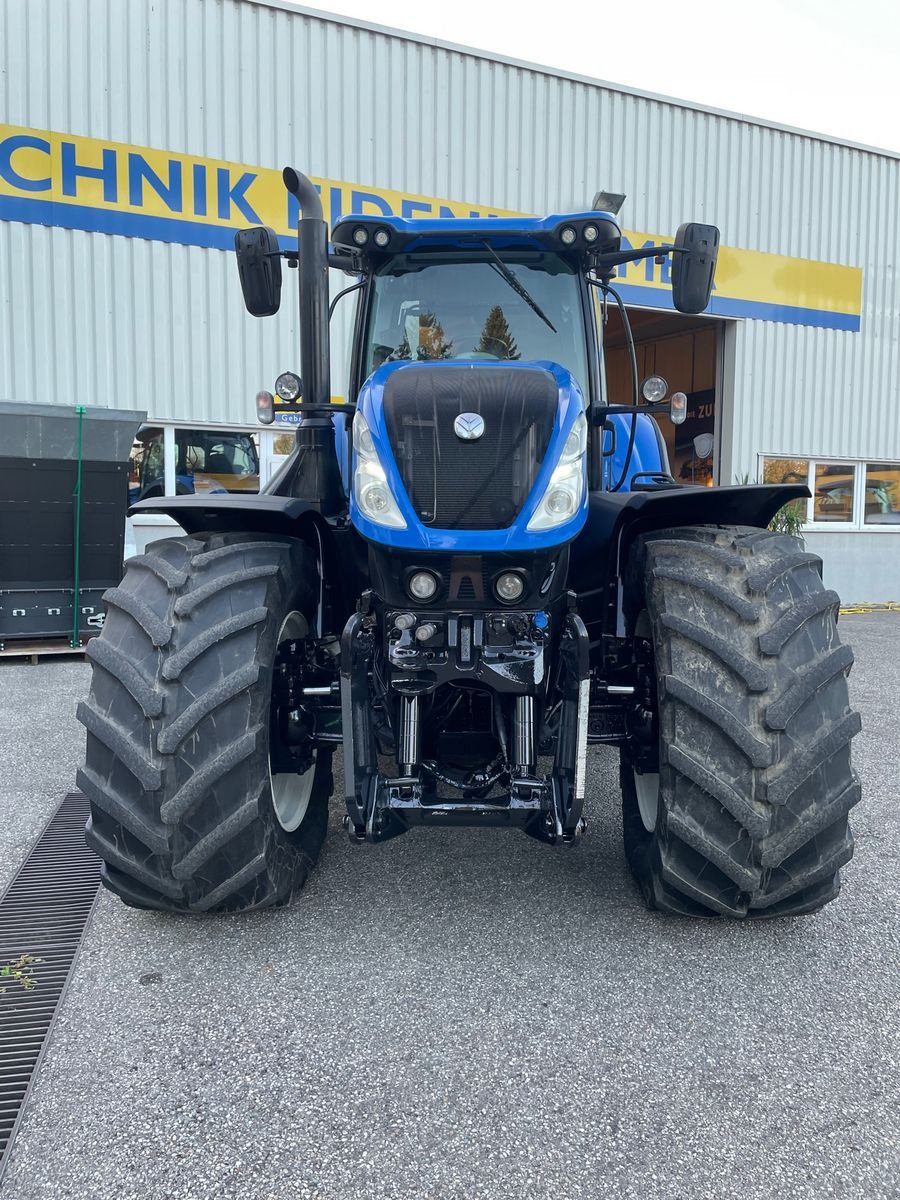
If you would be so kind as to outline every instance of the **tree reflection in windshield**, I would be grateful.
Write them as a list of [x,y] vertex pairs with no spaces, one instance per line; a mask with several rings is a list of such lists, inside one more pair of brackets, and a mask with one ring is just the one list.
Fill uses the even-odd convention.
[[516,341],[510,330],[509,324],[500,305],[496,305],[491,308],[486,319],[478,345],[476,349],[480,352],[490,353],[498,358],[512,360],[520,358]]

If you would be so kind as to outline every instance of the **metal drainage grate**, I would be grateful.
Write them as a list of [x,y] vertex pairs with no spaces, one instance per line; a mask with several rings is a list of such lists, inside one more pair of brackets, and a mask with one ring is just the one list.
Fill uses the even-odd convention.
[[0,980],[0,1054],[0,1176],[1,1180],[27,1095],[46,1044],[97,896],[100,879],[100,859],[85,845],[84,828],[89,812],[89,800],[79,792],[66,795],[0,902],[0,966],[10,969]]

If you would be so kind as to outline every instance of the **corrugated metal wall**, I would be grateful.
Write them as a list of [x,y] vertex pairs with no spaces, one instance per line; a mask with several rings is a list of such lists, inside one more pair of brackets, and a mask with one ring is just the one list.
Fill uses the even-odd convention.
[[[716,221],[729,245],[861,266],[865,273],[861,334],[747,321],[736,330],[733,432],[723,447],[724,472],[755,471],[757,450],[900,457],[900,300],[896,267],[900,258],[900,160],[468,54],[246,0],[0,0],[0,112],[8,122],[259,165],[295,164],[313,174],[536,213],[584,206],[599,186],[628,192],[625,221],[632,228],[669,232],[684,218]],[[0,395],[29,401],[73,396],[93,403],[140,402],[161,418],[251,421],[253,393],[295,360],[292,304],[271,322],[244,316],[231,257],[224,252],[0,222]]]

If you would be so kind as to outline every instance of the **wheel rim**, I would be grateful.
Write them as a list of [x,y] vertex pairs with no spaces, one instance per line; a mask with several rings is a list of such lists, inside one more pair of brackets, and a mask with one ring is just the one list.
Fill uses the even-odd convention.
[[659,795],[659,782],[660,778],[658,773],[640,773],[634,769],[633,775],[638,807],[641,820],[646,830],[650,833],[654,832],[658,819]]
[[[269,780],[273,806],[279,825],[287,832],[295,832],[301,824],[309,807],[315,778],[317,753],[314,748],[311,753],[312,763],[302,775],[291,772],[273,772],[272,756],[270,747],[268,763]],[[276,660],[279,647],[285,642],[308,637],[309,626],[302,614],[293,610],[286,617],[281,626],[276,644]]]
[[[659,796],[659,773],[640,772],[633,768],[633,778],[640,818],[648,833],[654,833],[658,820]],[[640,613],[635,624],[634,636],[652,640],[652,629],[648,611],[644,608]]]

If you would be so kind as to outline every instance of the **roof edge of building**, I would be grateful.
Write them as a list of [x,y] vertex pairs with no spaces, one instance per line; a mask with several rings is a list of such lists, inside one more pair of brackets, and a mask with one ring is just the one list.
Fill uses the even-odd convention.
[[488,61],[539,74],[571,81],[637,98],[695,111],[722,118],[900,161],[900,152],[774,121],[762,117],[719,108],[685,99],[652,92],[558,68],[513,57],[423,34],[383,25],[360,18],[318,9],[289,0],[236,0],[240,3],[246,3],[359,29]]

